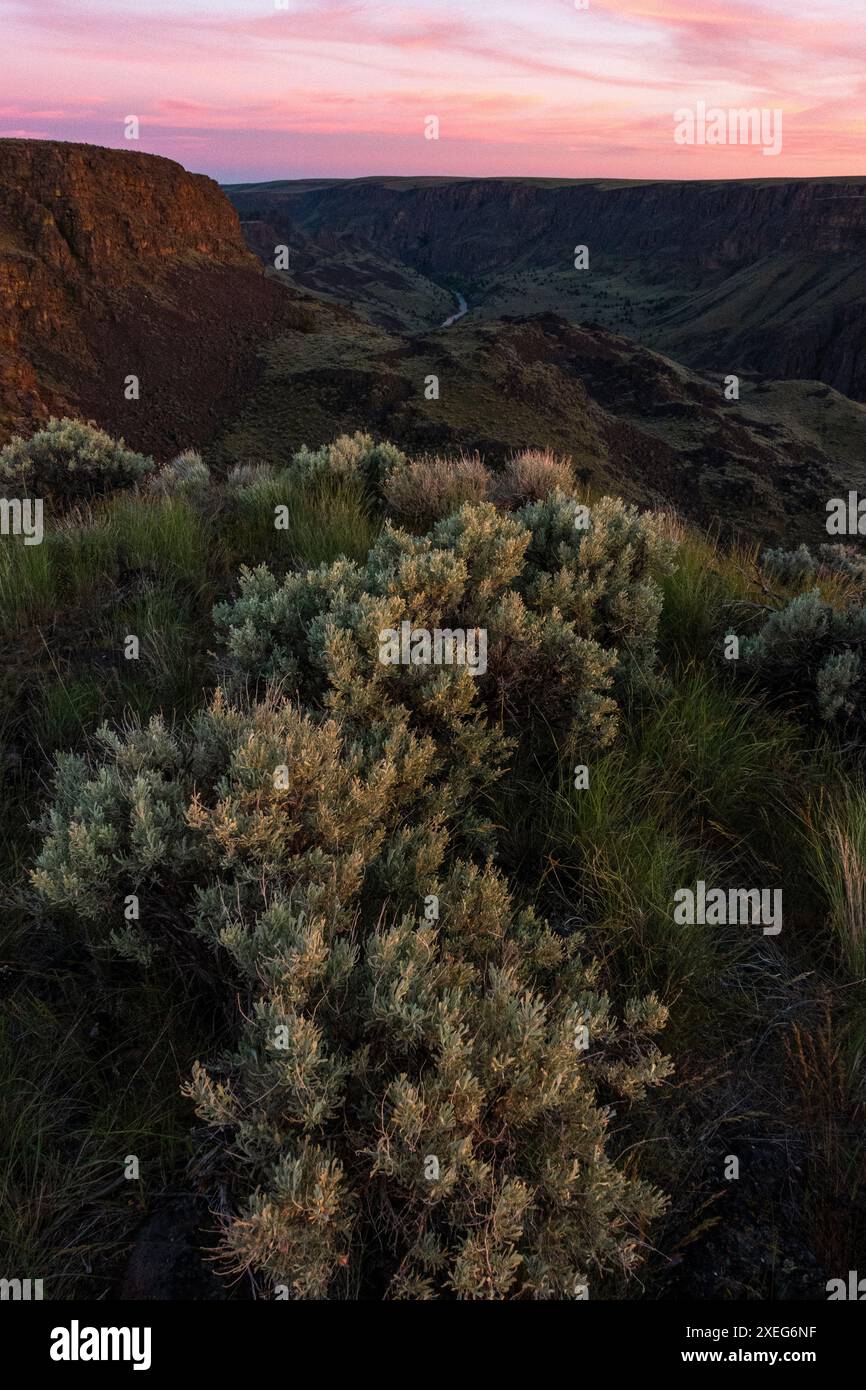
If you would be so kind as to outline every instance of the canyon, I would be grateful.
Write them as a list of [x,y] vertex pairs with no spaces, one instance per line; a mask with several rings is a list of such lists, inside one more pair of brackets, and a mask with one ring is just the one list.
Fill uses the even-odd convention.
[[[866,361],[863,350],[866,181],[855,179],[683,184],[456,179],[307,180],[221,187],[162,157],[60,142],[0,139],[0,442],[63,413],[88,419],[162,460],[185,447],[201,448],[217,471],[258,458],[284,463],[297,448],[362,428],[416,451],[479,451],[495,466],[519,448],[552,448],[570,456],[585,482],[643,505],[669,505],[722,532],[812,540],[824,532],[826,498],[866,487]],[[589,246],[589,269],[575,270],[575,245]],[[139,399],[128,399],[123,384],[136,376]],[[734,400],[724,394],[732,374],[738,383]]]
[[[327,289],[327,275],[385,314],[378,286],[366,287],[351,271],[359,256],[390,257],[389,275],[413,274],[460,288],[490,316],[542,307],[586,323],[588,314],[606,327],[624,327],[645,344],[701,370],[759,372],[768,377],[818,379],[857,400],[866,399],[866,265],[866,180],[859,178],[675,182],[562,181],[527,179],[371,179],[231,185],[226,190],[243,221],[264,224],[281,240],[296,238],[303,251],[297,274],[314,289]],[[573,247],[588,244],[592,269],[575,294]]]

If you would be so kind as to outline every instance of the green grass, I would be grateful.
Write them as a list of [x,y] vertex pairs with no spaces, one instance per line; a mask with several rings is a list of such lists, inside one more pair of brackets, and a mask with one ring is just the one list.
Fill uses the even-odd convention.
[[690,822],[703,827],[710,825],[725,836],[750,834],[765,813],[775,815],[786,796],[786,780],[797,773],[798,731],[782,719],[771,720],[745,691],[736,690],[722,680],[722,673],[696,663],[669,677],[670,684],[653,702],[630,739],[643,781],[670,818],[679,819],[686,809]]
[[[191,1010],[173,980],[170,995],[153,980],[132,990],[115,985],[109,1018],[104,1011],[109,1002],[90,979],[51,970],[39,983],[52,985],[50,1002],[26,986],[5,1002],[0,1017],[0,1123],[4,1137],[4,1158],[0,1168],[0,1241],[6,1274],[45,1280],[45,1298],[104,1297],[120,1268],[131,1234],[147,1212],[149,1200],[174,1180],[189,1151],[189,1108],[179,1094],[196,1042]],[[140,1180],[124,1178],[124,1162],[131,1153],[139,1158]]]
[[678,662],[708,661],[721,655],[721,638],[732,622],[736,632],[747,608],[762,599],[761,591],[753,578],[755,555],[754,550],[726,551],[719,548],[711,537],[703,535],[674,518],[670,528],[678,543],[677,561],[673,572],[662,577],[663,608],[659,628],[659,649],[662,659]]
[[[314,483],[300,484],[287,473],[238,489],[235,514],[228,520],[228,537],[233,554],[243,563],[253,566],[260,563],[268,563],[276,567],[313,566],[334,560],[343,555],[360,562],[364,560],[380,529],[381,521],[375,517],[360,483],[350,479],[324,479]],[[279,516],[286,529],[276,529],[277,508],[286,508]]]
[[124,496],[113,500],[100,518],[100,529],[104,529],[106,545],[127,568],[151,572],[161,580],[174,579],[196,587],[220,566],[219,535],[191,502],[181,497]]
[[668,1001],[677,1000],[677,1031],[700,1028],[708,1008],[717,1009],[722,974],[751,947],[748,932],[677,926],[673,921],[674,893],[700,879],[718,887],[784,884],[792,891],[793,911],[819,912],[814,884],[803,860],[801,811],[813,785],[800,731],[782,719],[769,717],[748,693],[732,686],[716,663],[694,663],[684,668],[670,667],[654,695],[625,706],[619,740],[608,750],[587,758],[589,787],[574,788],[572,763],[562,749],[553,767],[537,765],[527,752],[520,753],[492,808],[510,872],[535,888],[537,906],[570,928],[582,928],[624,987],[658,991]]
[[25,546],[21,537],[0,537],[0,622],[4,631],[14,632],[27,622],[37,620],[51,614],[55,610],[58,600],[58,582],[57,547],[49,534],[40,545]]
[[124,652],[127,636],[136,636],[140,642],[138,659],[122,657],[113,672],[117,687],[113,702],[117,708],[125,705],[144,718],[159,711],[169,711],[176,716],[189,713],[201,702],[211,676],[206,637],[207,629],[201,604],[192,599],[181,585],[148,580],[114,612],[108,614],[105,630],[106,644],[117,652]]
[[105,687],[97,679],[81,675],[65,681],[61,678],[41,677],[35,689],[30,729],[39,747],[49,752],[77,744],[87,733],[99,723],[105,708]]
[[5,538],[0,550],[0,622],[4,631],[14,632],[47,618],[130,569],[199,586],[219,567],[218,538],[187,501],[176,498],[163,499],[129,493],[69,514],[56,529],[47,531],[42,545],[25,547],[18,538]]

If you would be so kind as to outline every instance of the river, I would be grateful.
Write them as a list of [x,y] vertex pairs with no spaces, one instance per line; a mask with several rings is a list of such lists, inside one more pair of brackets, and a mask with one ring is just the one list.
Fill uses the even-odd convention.
[[458,305],[457,312],[448,317],[441,325],[442,329],[448,327],[454,324],[460,318],[468,312],[468,306],[466,300],[459,292],[453,291]]

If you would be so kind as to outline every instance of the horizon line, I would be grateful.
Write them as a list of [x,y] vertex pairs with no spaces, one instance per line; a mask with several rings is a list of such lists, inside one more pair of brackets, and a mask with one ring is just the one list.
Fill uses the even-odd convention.
[[866,182],[866,173],[834,174],[758,175],[747,177],[724,176],[674,178],[650,175],[628,178],[612,174],[579,176],[523,174],[381,173],[346,175],[280,175],[264,178],[259,177],[223,179],[204,170],[194,169],[171,156],[147,150],[130,148],[128,143],[121,145],[106,145],[88,141],[65,140],[52,137],[0,134],[0,142],[30,145],[69,145],[77,148],[99,150],[158,159],[175,164],[189,173],[211,178],[221,189],[287,183],[325,184],[371,182],[408,181],[432,183],[443,182],[513,182],[563,185],[596,184],[633,185],[652,184],[754,184],[806,182]]

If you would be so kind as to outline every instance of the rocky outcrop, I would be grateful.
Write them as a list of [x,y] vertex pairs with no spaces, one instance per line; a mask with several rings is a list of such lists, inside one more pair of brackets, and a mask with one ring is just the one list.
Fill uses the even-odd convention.
[[[215,182],[158,156],[58,142],[0,139],[0,438],[35,425],[50,414],[68,412],[92,418],[136,447],[160,453],[181,445],[204,443],[233,409],[260,369],[257,348],[261,337],[279,330],[291,301],[291,292],[265,276],[260,262],[247,250],[236,213]],[[130,375],[139,378],[139,399],[128,399],[125,384]]]

